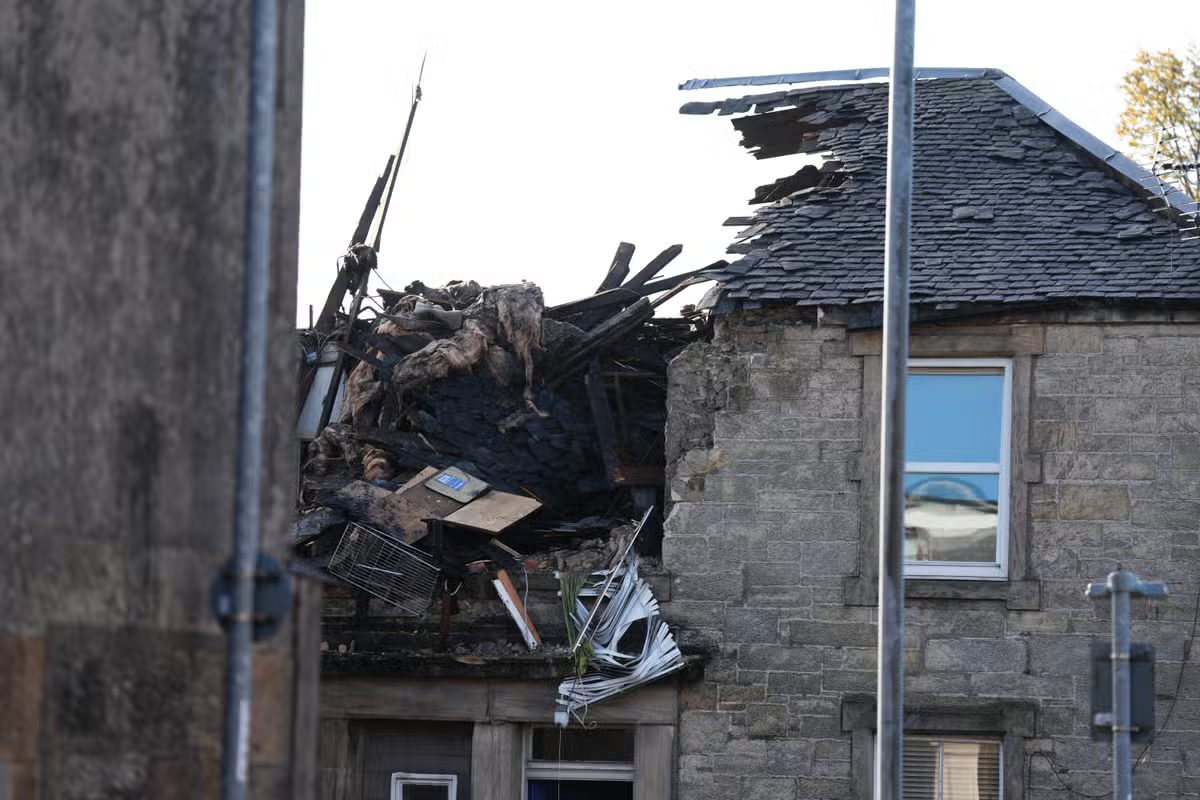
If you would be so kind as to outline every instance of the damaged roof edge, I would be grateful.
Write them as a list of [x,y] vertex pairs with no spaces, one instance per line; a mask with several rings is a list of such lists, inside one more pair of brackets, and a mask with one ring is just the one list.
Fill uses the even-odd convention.
[[[989,79],[999,88],[1055,130],[1097,159],[1114,173],[1116,177],[1132,184],[1133,188],[1162,199],[1168,204],[1173,215],[1196,213],[1197,203],[1179,188],[1159,182],[1152,173],[1071,120],[1002,70],[991,68],[917,68],[914,75],[918,79]],[[889,69],[882,67],[743,77],[689,80],[679,86],[680,91],[739,86],[764,86],[795,83],[809,83],[831,81],[864,81],[889,77]],[[698,104],[686,104],[684,113],[697,113]]]
[[[705,79],[691,79],[678,86],[679,90],[693,90],[742,86],[763,86],[793,83],[807,83],[849,80],[868,80],[888,77],[889,69],[885,67],[850,69],[727,78]],[[987,78],[991,79],[1007,77],[1003,71],[992,68],[919,68],[914,71],[916,79],[944,79]]]

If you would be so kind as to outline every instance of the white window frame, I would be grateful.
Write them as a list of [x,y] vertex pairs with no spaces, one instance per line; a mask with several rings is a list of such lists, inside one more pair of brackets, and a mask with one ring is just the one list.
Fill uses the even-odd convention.
[[905,578],[941,579],[1008,580],[1011,491],[1010,473],[1011,469],[1012,359],[982,358],[957,359],[945,358],[909,359],[908,368],[939,368],[946,369],[997,368],[1003,371],[1000,463],[925,462],[905,461],[905,473],[998,474],[998,493],[996,555],[997,559],[995,563],[977,562],[904,561]]
[[[904,735],[904,739],[917,739],[942,743],[988,744],[998,746],[998,794],[999,800],[1005,800],[1005,749],[1003,739],[997,738],[955,736],[951,735],[919,734]],[[941,777],[943,749],[939,747],[938,758],[939,786]],[[872,752],[872,769],[874,765],[874,746]],[[871,786],[871,796],[874,797],[874,787]]]
[[524,734],[523,757],[522,800],[528,800],[528,785],[530,780],[597,781],[623,782],[635,785],[635,764],[631,762],[573,762],[533,760],[532,755],[532,744],[534,725],[527,725]]
[[391,781],[390,800],[403,800],[403,787],[407,785],[421,785],[444,786],[448,787],[448,800],[456,800],[458,776],[451,774],[434,774],[397,772],[391,774]]

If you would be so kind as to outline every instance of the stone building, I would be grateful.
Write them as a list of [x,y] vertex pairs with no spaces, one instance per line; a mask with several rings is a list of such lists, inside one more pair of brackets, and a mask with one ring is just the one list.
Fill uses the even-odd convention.
[[[1184,241],[1187,206],[1178,198],[1156,199],[1142,172],[999,71],[979,71],[918,80],[913,218],[913,319],[907,426],[906,779],[914,796],[960,798],[1103,796],[1110,788],[1108,745],[1088,738],[1088,643],[1108,636],[1107,606],[1084,598],[1084,586],[1120,565],[1170,585],[1170,600],[1135,605],[1134,638],[1157,647],[1158,737],[1134,774],[1139,797],[1191,797],[1200,773],[1200,685],[1190,661],[1200,574],[1200,241]],[[762,204],[733,249],[744,255],[720,276],[716,335],[673,362],[668,448],[671,512],[666,524],[663,564],[673,577],[667,614],[686,644],[711,654],[703,681],[680,688],[678,798],[869,799],[874,726],[880,334],[888,85],[859,83],[684,105],[684,113],[727,113],[756,158],[817,153],[816,162],[755,192]]]
[[[862,83],[683,106],[684,113],[728,113],[756,157],[811,156],[796,172],[756,190],[757,215],[730,220],[747,225],[711,301],[714,338],[691,346],[671,364],[666,439],[666,516],[661,569],[648,576],[692,668],[588,709],[590,727],[553,728],[554,689],[573,667],[562,648],[531,654],[500,648],[487,657],[436,652],[437,619],[417,631],[375,601],[332,588],[326,595],[320,765],[323,798],[565,798],[859,800],[869,798],[874,726],[876,526],[887,85]],[[1084,599],[1084,587],[1119,564],[1171,585],[1170,600],[1136,606],[1135,638],[1158,648],[1158,722],[1164,729],[1136,772],[1139,795],[1189,797],[1200,774],[1200,687],[1189,661],[1200,579],[1200,241],[1185,241],[1186,207],[1178,198],[1156,199],[1142,172],[1000,72],[934,73],[917,86],[912,359],[910,383],[906,688],[910,797],[1043,799],[1108,792],[1108,746],[1089,740],[1087,646],[1108,634],[1107,607]],[[527,606],[547,642],[563,642],[562,615],[550,574],[529,575]],[[504,612],[477,607],[456,618],[481,640],[519,641]]]

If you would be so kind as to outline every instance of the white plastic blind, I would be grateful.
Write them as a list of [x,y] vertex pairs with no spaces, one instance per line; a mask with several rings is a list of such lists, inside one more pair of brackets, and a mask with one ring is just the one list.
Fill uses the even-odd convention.
[[904,745],[903,790],[906,800],[1000,800],[1000,742],[975,741],[919,737],[906,737]]

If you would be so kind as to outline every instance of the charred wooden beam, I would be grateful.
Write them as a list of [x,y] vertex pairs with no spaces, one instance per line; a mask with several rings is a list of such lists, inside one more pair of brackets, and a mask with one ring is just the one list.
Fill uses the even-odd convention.
[[637,290],[644,297],[663,291],[668,291],[675,288],[687,280],[704,275],[704,273],[717,270],[728,266],[728,262],[720,260],[705,267],[646,284]]
[[683,248],[681,244],[674,244],[664,250],[624,284],[623,288],[636,290],[655,277],[673,260],[681,253]]
[[606,291],[620,286],[628,275],[630,263],[636,246],[626,242],[621,242],[618,247],[606,276],[597,289],[597,293]]
[[545,309],[544,316],[555,319],[565,319],[577,314],[608,308],[619,305],[624,306],[630,305],[640,299],[641,295],[624,287],[618,287],[578,300]]
[[421,466],[442,464],[446,457],[460,455],[459,451],[448,443],[434,437],[419,434],[369,427],[351,428],[348,433],[356,440],[378,446],[391,454],[411,454],[415,459],[422,460]]
[[591,330],[570,350],[561,358],[558,365],[546,381],[552,385],[560,381],[565,377],[587,367],[588,362],[593,355],[603,352],[639,328],[644,322],[652,317],[654,312],[650,301],[644,297],[636,303]]
[[367,353],[355,347],[351,344],[347,342],[336,342],[335,345],[339,351],[359,361],[366,363],[374,368],[385,372],[387,368],[383,362],[376,359]]
[[605,476],[610,483],[614,483],[620,473],[620,463],[617,453],[617,437],[614,423],[605,388],[605,383],[598,356],[593,356],[589,363],[585,384],[596,432],[598,445],[605,470]]

